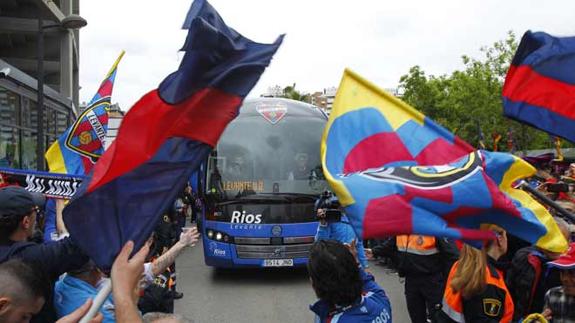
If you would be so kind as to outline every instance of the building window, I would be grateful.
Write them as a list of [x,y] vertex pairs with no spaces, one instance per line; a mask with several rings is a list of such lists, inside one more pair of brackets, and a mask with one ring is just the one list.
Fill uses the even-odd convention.
[[[0,86],[0,167],[5,167],[25,169],[36,169],[38,158],[44,159],[44,156],[37,156],[37,125],[38,115],[37,104],[26,92],[21,93],[16,90],[12,91],[9,87]],[[66,110],[66,107],[54,102],[49,101],[44,108],[44,137],[43,139],[46,149],[62,135],[66,130],[70,122],[69,117],[70,112]]]
[[18,131],[17,129],[0,124],[0,167],[20,168],[20,155],[18,141]]
[[22,121],[21,126],[32,129],[37,129],[37,118],[36,103],[30,99],[26,97],[22,97]]
[[69,119],[68,114],[60,111],[57,111],[56,118],[56,134],[57,136],[61,136],[67,129],[69,125],[68,123]]
[[20,143],[21,147],[21,162],[20,169],[36,169],[37,165],[36,153],[37,141],[37,136],[36,132],[26,131],[22,130],[21,133]]
[[4,88],[0,87],[0,118],[1,122],[10,125],[16,125],[20,123],[20,107],[19,96],[12,92]]

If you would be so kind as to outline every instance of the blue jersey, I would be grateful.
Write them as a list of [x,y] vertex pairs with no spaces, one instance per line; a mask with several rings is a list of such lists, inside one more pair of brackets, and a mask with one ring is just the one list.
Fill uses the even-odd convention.
[[357,256],[361,265],[364,269],[368,267],[367,258],[364,251],[362,239],[357,237],[348,219],[345,215],[342,215],[341,221],[335,222],[329,222],[325,225],[319,225],[315,238],[316,241],[323,240],[335,240],[345,244],[351,244],[353,240],[357,240],[356,245]]
[[374,281],[374,277],[360,268],[360,273],[363,283],[363,290],[361,298],[351,305],[346,307],[341,307],[331,308],[326,302],[321,300],[310,306],[310,308],[316,315],[315,323],[353,323],[357,322],[374,323],[392,323],[391,312],[391,304],[383,289]]
[[[98,293],[98,289],[87,283],[77,278],[67,275],[56,283],[54,291],[54,307],[56,310],[58,318],[60,318],[71,313],[86,302],[89,298],[94,299]],[[106,323],[115,323],[115,309],[111,295],[109,295],[104,302],[100,310],[104,317],[103,322]]]

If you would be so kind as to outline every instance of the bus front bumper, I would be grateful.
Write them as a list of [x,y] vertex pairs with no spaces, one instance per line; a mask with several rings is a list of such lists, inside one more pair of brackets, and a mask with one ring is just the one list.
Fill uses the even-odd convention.
[[[251,267],[276,268],[281,267],[285,268],[292,267],[301,267],[307,265],[308,257],[302,257],[293,258],[285,257],[276,257],[263,259],[259,258],[239,258],[236,251],[236,245],[232,244],[213,241],[206,241],[207,245],[204,245],[204,257],[206,265],[221,268],[233,268]],[[282,248],[284,246],[278,246],[278,248]]]

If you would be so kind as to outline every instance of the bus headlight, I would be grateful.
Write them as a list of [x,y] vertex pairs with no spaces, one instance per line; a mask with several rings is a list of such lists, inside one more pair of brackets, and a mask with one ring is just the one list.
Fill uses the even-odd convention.
[[206,235],[208,239],[218,241],[218,242],[233,243],[233,237],[232,237],[227,234],[226,233],[211,229],[207,229],[206,231]]

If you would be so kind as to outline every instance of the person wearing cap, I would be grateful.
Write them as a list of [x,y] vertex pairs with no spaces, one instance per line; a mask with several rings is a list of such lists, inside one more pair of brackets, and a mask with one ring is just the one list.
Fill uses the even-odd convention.
[[[52,287],[61,274],[79,268],[88,261],[88,257],[68,238],[49,244],[39,244],[28,241],[34,231],[38,206],[44,205],[44,198],[31,194],[23,188],[15,186],[0,188],[0,264],[12,258],[18,258],[27,263],[40,264]],[[31,322],[53,322],[57,320],[52,304],[53,292],[46,296],[46,302],[41,312],[33,318]]]
[[575,243],[571,243],[570,247],[566,253],[560,256],[557,260],[547,263],[549,267],[560,269],[560,274],[561,286],[552,288],[545,294],[545,302],[543,314],[546,319],[556,323],[571,322],[575,322]]

